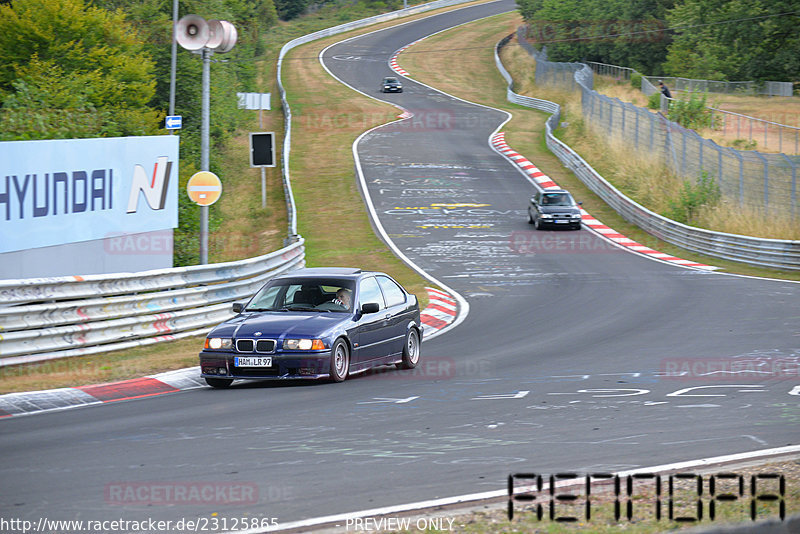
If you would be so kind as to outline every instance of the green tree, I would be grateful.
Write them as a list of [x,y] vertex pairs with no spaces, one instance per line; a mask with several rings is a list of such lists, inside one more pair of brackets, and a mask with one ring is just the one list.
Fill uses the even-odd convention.
[[283,20],[290,20],[303,14],[306,10],[308,6],[308,0],[276,0],[275,5],[279,17]]
[[[140,135],[155,132],[160,118],[159,112],[148,107],[156,89],[152,61],[143,50],[143,44],[122,13],[85,5],[84,0],[13,0],[10,5],[0,5],[0,52],[4,60],[0,63],[0,99],[4,121],[9,124],[2,134],[4,139],[25,139],[81,136]],[[26,112],[33,115],[29,128],[17,119]],[[62,124],[66,120],[74,120],[73,124]]]
[[665,69],[669,74],[693,78],[740,81],[757,80],[794,81],[800,77],[800,33],[797,29],[800,25],[800,8],[795,0],[679,0],[668,15],[669,24],[677,28],[673,43],[669,48]]
[[665,18],[668,9],[672,7],[673,0],[518,0],[519,9],[523,17],[530,26],[529,40],[547,46],[549,58],[554,61],[575,61],[586,60],[632,67],[647,73],[661,73],[660,65],[665,60],[669,36],[663,29],[666,25]]

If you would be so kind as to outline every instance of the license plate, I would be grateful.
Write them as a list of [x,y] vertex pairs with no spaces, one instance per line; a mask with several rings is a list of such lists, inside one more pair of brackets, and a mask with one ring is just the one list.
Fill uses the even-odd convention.
[[234,365],[237,367],[272,367],[272,357],[234,357]]
[[561,220],[556,220],[554,221],[558,224],[563,223],[567,223],[571,221],[564,219]]

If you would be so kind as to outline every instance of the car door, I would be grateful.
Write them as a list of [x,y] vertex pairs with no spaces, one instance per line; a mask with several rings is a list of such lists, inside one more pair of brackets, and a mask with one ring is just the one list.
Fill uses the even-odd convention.
[[361,364],[380,357],[389,351],[388,346],[390,335],[389,322],[386,317],[387,312],[384,298],[378,282],[373,275],[359,280],[357,296],[357,309],[360,310],[364,303],[377,303],[379,308],[377,313],[362,314],[358,321],[359,347],[357,353],[353,355],[353,364],[357,367]]
[[388,276],[378,275],[377,279],[382,291],[386,304],[386,313],[383,315],[388,318],[389,324],[387,333],[391,339],[389,346],[389,352],[385,355],[402,353],[409,320],[407,296],[404,290]]

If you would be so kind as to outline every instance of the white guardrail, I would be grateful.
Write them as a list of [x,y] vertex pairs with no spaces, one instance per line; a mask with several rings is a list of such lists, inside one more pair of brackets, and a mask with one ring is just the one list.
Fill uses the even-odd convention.
[[205,334],[215,325],[231,317],[231,302],[251,297],[270,277],[305,266],[304,240],[297,235],[296,212],[289,175],[289,160],[291,137],[291,113],[281,81],[281,67],[286,53],[297,46],[322,38],[415,14],[464,3],[470,0],[438,0],[433,2],[329,28],[293,40],[282,47],[279,58],[277,76],[286,123],[282,161],[282,167],[289,221],[289,240],[295,243],[270,254],[234,262],[132,273],[9,280],[0,280],[0,367],[67,357],[101,353]]
[[[511,34],[499,42],[495,49],[496,66],[508,84],[507,99],[513,103],[547,112],[552,114],[546,123],[546,144],[565,166],[575,173],[586,185],[624,218],[649,233],[667,242],[705,255],[758,266],[786,270],[800,270],[800,241],[767,239],[711,231],[678,223],[649,210],[627,197],[607,181],[573,150],[552,134],[560,120],[560,106],[553,102],[516,94],[513,90],[513,79],[500,60],[499,51],[515,34]],[[582,74],[579,70],[575,73],[576,79]]]
[[305,266],[304,239],[291,245],[275,252],[241,261],[131,273],[8,280],[0,281],[0,367],[110,351],[205,334],[215,325],[233,316],[231,302],[251,297],[270,277]]

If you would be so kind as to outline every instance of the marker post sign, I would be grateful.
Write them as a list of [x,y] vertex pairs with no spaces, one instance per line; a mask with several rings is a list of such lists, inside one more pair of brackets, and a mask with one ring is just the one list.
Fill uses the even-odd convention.
[[200,264],[208,264],[208,207],[213,204],[220,198],[222,190],[222,185],[218,176],[209,171],[201,171],[194,174],[189,180],[187,184],[187,192],[191,200],[201,206],[200,253]]
[[187,183],[187,192],[191,200],[201,206],[207,207],[213,204],[220,198],[222,190],[222,185],[218,176],[209,171],[201,171],[194,174]]
[[261,167],[262,195],[262,208],[266,208],[266,184],[265,167],[276,167],[275,154],[275,136],[274,132],[250,132],[250,167]]

